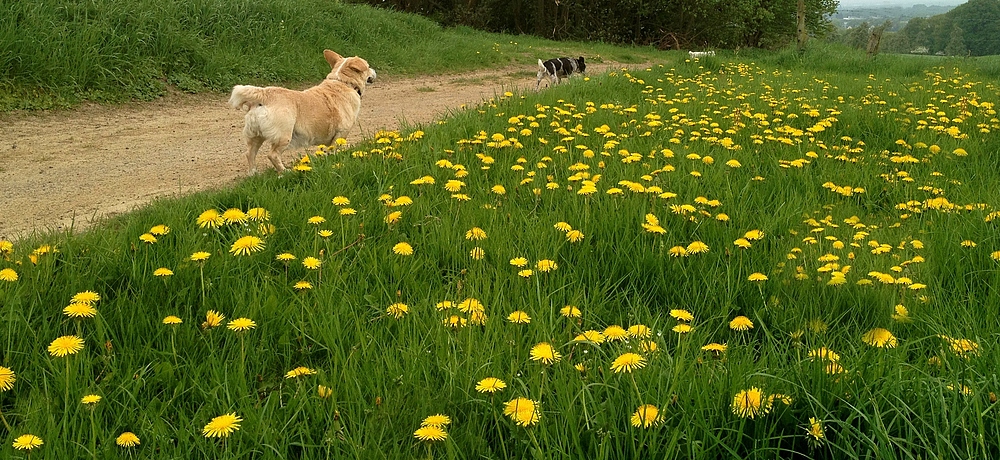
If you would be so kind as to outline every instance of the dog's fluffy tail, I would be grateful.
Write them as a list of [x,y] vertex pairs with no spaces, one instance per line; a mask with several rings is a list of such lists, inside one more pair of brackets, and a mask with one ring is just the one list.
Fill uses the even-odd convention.
[[258,105],[264,104],[266,97],[264,88],[248,85],[238,85],[233,88],[229,101],[229,105],[235,108],[247,111]]

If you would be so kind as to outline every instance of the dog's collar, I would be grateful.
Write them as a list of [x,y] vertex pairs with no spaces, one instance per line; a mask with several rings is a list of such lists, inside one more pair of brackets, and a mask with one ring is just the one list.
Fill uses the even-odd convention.
[[329,80],[338,82],[350,87],[356,91],[360,98],[363,94],[362,93],[362,88],[360,87],[355,86],[338,78],[329,78]]

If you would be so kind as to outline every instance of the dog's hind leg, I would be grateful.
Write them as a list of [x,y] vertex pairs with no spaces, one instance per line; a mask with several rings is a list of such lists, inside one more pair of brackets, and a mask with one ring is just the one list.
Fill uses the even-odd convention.
[[247,139],[248,153],[247,152],[248,168],[249,174],[252,175],[256,173],[255,160],[257,154],[264,141],[263,138],[257,137],[252,137]]
[[284,172],[285,168],[280,157],[281,152],[286,148],[290,141],[291,140],[284,140],[271,144],[271,148],[268,157],[272,164],[279,174]]

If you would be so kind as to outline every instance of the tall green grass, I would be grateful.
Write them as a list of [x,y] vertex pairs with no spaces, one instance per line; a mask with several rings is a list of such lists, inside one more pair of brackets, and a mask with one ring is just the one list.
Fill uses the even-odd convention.
[[[25,432],[45,439],[31,458],[415,458],[992,458],[1000,453],[996,392],[999,239],[995,219],[1000,190],[989,170],[998,158],[997,83],[973,78],[965,68],[927,67],[919,73],[841,69],[830,74],[720,57],[698,62],[672,53],[667,64],[576,79],[537,94],[505,94],[434,124],[386,134],[336,153],[312,156],[301,172],[251,177],[231,189],[160,202],[79,235],[49,235],[15,242],[0,266],[18,272],[18,281],[0,283],[1,364],[18,374],[12,388],[0,393],[0,411],[14,429],[3,432],[2,456],[28,456],[9,445]],[[267,208],[270,220],[201,228],[195,221],[205,210]],[[584,332],[647,325],[651,336],[596,344],[573,340]],[[734,397],[753,387],[776,399],[753,419],[733,413]],[[526,428],[503,414],[504,405],[518,396],[540,401],[540,419]],[[100,293],[96,318],[73,320],[60,313],[76,292]],[[229,412],[243,418],[242,427],[224,440],[205,438],[201,429],[214,417]],[[413,438],[425,416],[448,415],[447,440],[427,443]],[[209,310],[257,322],[248,333],[201,326]],[[77,355],[57,359],[45,350],[53,338],[79,333],[86,345]],[[474,314],[437,305],[471,298],[485,305],[485,325],[473,325]],[[231,255],[233,242],[247,234],[263,237],[263,249],[248,255]],[[641,404],[654,404],[662,417],[646,429],[629,423]],[[549,342],[563,357],[550,365],[530,358],[533,346]],[[628,352],[641,354],[645,367],[616,373],[611,362]],[[869,345],[863,336],[882,327],[898,340],[893,348]],[[478,380],[499,377],[508,387],[493,395],[476,391]],[[116,435],[135,432],[142,444],[128,449],[114,445]],[[685,333],[671,313],[682,308],[695,317]],[[171,230],[148,244],[139,237],[163,223]],[[554,226],[562,221],[584,234],[578,243]],[[517,309],[531,316],[530,324],[514,324],[505,318]],[[708,252],[674,257],[697,241],[708,245]],[[729,327],[738,315],[754,322],[746,332]],[[309,255],[323,261],[321,270],[309,270],[300,262]],[[510,264],[518,256],[529,261],[530,277]],[[409,312],[398,319],[388,312],[393,304],[406,303]],[[87,393],[104,396],[92,409],[79,403]],[[410,257],[392,252],[400,241],[413,246]],[[812,418],[822,425],[822,439],[808,435]],[[536,263],[552,259],[559,268],[545,273]],[[701,349],[712,342],[728,346],[722,354]],[[300,365],[318,373],[285,378]],[[579,319],[561,315],[565,306],[579,307]],[[202,263],[189,260],[197,250],[212,254]],[[456,193],[444,188],[450,179],[465,183]],[[836,361],[818,355],[823,346],[840,356]],[[178,315],[182,325],[161,324],[166,315]],[[647,232],[651,213],[663,231]],[[470,239],[474,226],[485,231],[486,239]],[[172,269],[173,277],[153,276],[160,267]],[[39,255],[43,243],[59,251]],[[747,249],[734,244],[749,233]]]
[[538,57],[558,51],[587,49],[594,58],[600,55],[626,61],[644,61],[650,50],[559,43],[532,38],[483,33],[466,28],[446,29],[425,18],[328,0],[248,0],[163,2],[148,0],[72,1],[43,0],[11,3],[0,18],[0,110],[62,106],[84,99],[98,101],[146,100],[163,95],[169,85],[184,91],[229,90],[234,84],[298,84],[317,81],[328,72],[321,54],[326,47],[344,54],[362,56],[387,76],[453,72],[514,64],[533,64]]

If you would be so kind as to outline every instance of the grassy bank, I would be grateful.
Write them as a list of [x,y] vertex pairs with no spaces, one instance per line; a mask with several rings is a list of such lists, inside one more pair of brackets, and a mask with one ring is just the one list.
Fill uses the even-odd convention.
[[[416,458],[992,458],[1000,451],[996,401],[1000,239],[996,238],[1000,192],[992,170],[998,159],[997,85],[956,61],[931,62],[919,72],[845,67],[818,72],[724,56],[692,62],[674,53],[666,65],[577,79],[538,94],[509,94],[430,126],[389,134],[335,153],[321,150],[283,177],[263,173],[227,190],[161,202],[79,235],[0,244],[0,327],[3,346],[0,374],[2,456],[41,458]],[[30,433],[45,443],[28,451],[13,448]],[[122,448],[115,441],[128,431],[140,444]]]
[[0,111],[67,106],[85,100],[114,102],[133,99],[146,100],[162,95],[169,86],[185,91],[226,91],[236,84],[298,84],[320,80],[329,70],[322,58],[322,49],[329,48],[347,55],[361,55],[386,76],[439,73],[518,64],[532,65],[538,57],[586,50],[592,58],[644,62],[650,50],[553,42],[531,38],[482,33],[467,28],[445,29],[427,19],[364,6],[324,0],[250,0],[164,2],[151,0],[71,1],[44,0],[11,3],[0,20]]

